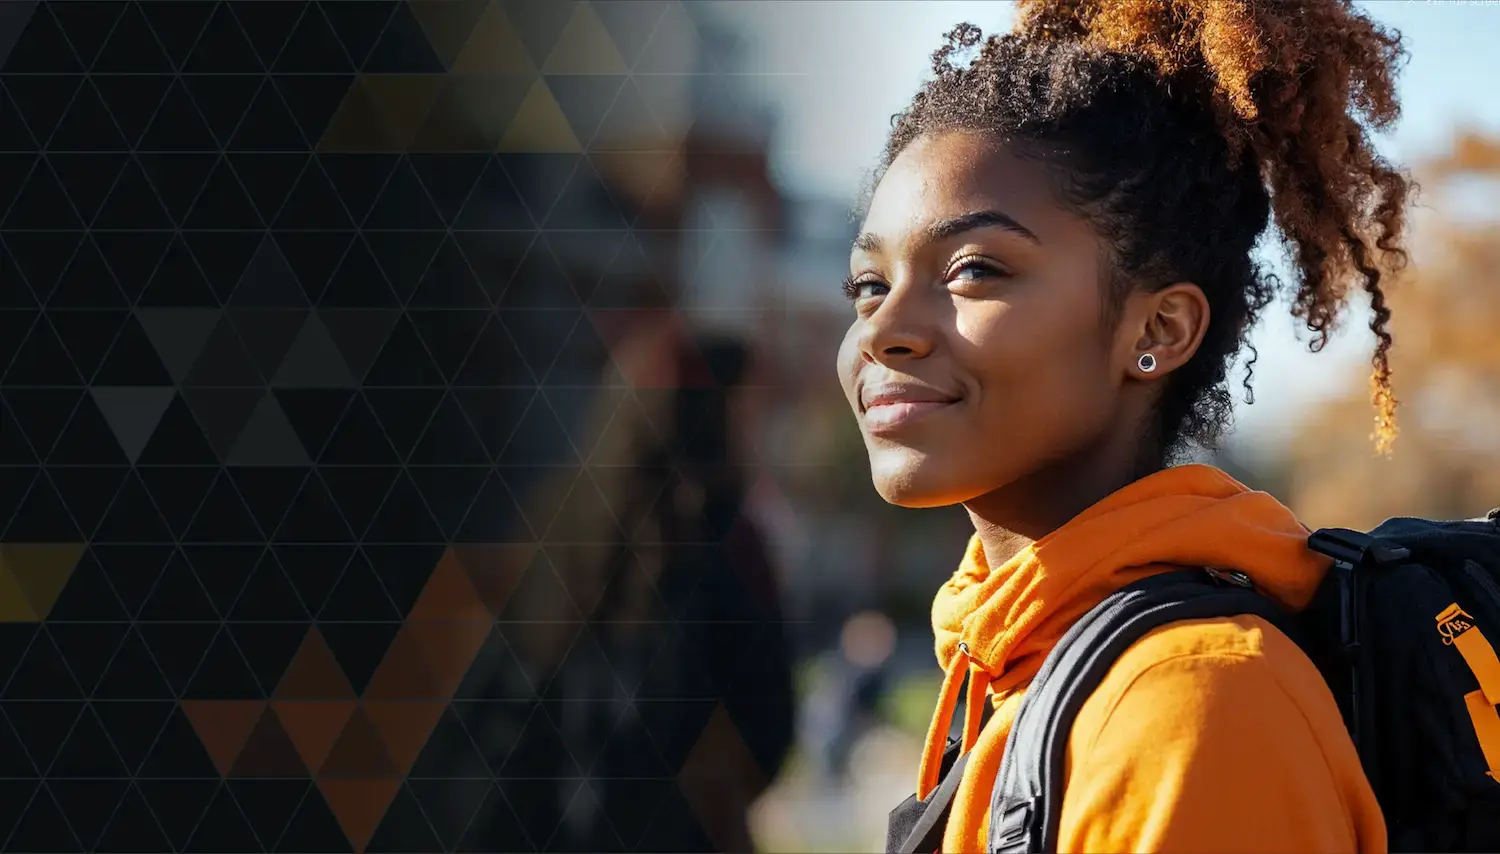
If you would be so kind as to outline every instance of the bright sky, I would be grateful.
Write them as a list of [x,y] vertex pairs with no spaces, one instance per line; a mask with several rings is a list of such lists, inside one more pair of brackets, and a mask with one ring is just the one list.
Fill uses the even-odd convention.
[[[852,198],[882,146],[890,115],[900,110],[929,69],[929,55],[951,24],[967,20],[987,31],[1007,27],[1012,13],[1008,3],[991,0],[924,0],[912,2],[829,0],[739,0],[715,3],[753,38],[749,51],[757,82],[782,115],[775,142],[775,166],[784,185],[805,192]],[[1500,2],[1483,0],[1366,0],[1358,4],[1379,20],[1402,31],[1411,57],[1401,81],[1404,116],[1398,129],[1381,144],[1387,154],[1405,163],[1446,144],[1456,126],[1467,125],[1500,132],[1500,49]],[[1257,404],[1240,408],[1238,437],[1258,449],[1271,449],[1286,437],[1298,409],[1351,382],[1360,384],[1372,339],[1363,329],[1363,314],[1354,317],[1323,353],[1312,355],[1298,342],[1295,323],[1285,311],[1273,305],[1258,331]]]

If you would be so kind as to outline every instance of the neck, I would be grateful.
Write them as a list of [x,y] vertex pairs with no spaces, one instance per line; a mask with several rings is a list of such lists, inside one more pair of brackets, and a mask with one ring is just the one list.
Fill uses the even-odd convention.
[[1138,437],[1125,432],[1119,436],[1107,438],[1089,451],[1049,464],[1014,482],[964,503],[984,548],[986,561],[990,567],[1000,566],[1019,552],[1062,526],[1085,510],[1127,485],[1164,467],[1158,455],[1141,455]]

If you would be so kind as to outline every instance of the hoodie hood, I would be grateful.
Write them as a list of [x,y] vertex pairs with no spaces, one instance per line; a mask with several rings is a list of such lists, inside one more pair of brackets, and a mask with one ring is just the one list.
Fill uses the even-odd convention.
[[998,566],[989,566],[977,534],[971,538],[960,568],[939,591],[932,607],[937,657],[946,674],[943,695],[931,725],[917,792],[922,799],[936,786],[943,746],[966,670],[970,678],[963,739],[965,752],[977,741],[983,703],[991,691],[998,701],[1027,683],[1038,672],[1047,654],[1072,624],[1111,593],[1146,576],[1182,567],[1203,566],[1245,572],[1261,591],[1293,611],[1307,607],[1331,562],[1306,547],[1308,532],[1291,511],[1267,493],[1254,491],[1214,467],[1194,464],[1170,468],[1141,479],[1116,492]]

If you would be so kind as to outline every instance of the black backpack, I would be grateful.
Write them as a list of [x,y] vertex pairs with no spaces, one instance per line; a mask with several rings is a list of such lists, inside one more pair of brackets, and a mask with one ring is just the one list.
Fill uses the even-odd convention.
[[[1317,666],[1332,690],[1386,818],[1390,851],[1500,852],[1500,662],[1485,635],[1500,641],[1500,508],[1483,519],[1441,522],[1407,518],[1391,519],[1368,533],[1328,528],[1311,535],[1308,546],[1336,561],[1309,608],[1293,616],[1256,591],[1244,574],[1209,569],[1181,570],[1154,576],[1116,592],[1078,621],[1056,645],[1028,689],[1011,730],[991,803],[988,851],[1006,854],[1056,851],[1067,741],[1075,715],[1122,652],[1152,629],[1181,620],[1254,614],[1273,622],[1297,642]],[[966,759],[951,738],[944,756],[943,781],[924,803],[912,796],[890,814],[888,852],[936,852]]]

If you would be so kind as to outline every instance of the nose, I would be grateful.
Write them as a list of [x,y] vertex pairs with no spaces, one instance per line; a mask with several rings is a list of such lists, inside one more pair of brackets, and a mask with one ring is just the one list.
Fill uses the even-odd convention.
[[876,310],[863,320],[859,343],[862,356],[867,363],[889,364],[895,361],[924,358],[933,351],[936,341],[936,329],[929,311],[922,305],[918,288],[893,286]]

